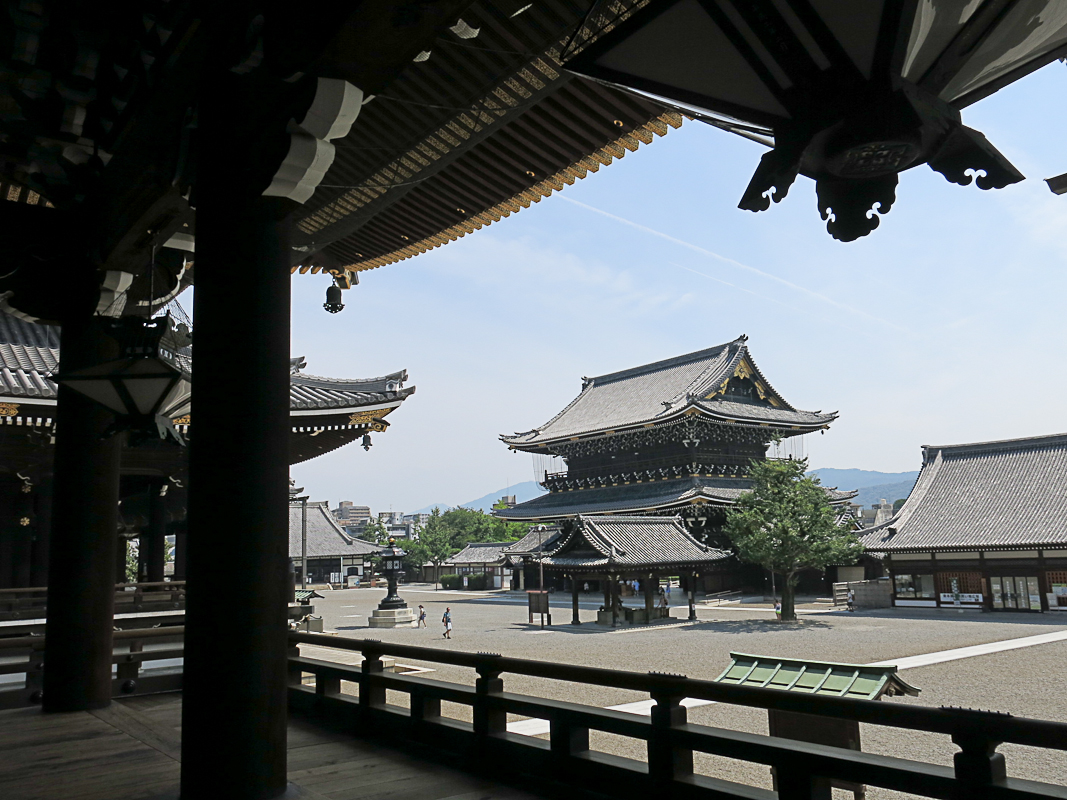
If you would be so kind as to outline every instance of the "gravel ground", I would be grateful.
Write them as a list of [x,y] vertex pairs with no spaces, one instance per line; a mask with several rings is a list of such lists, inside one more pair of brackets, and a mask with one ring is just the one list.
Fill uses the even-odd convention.
[[[401,591],[410,606],[426,605],[429,629],[369,629],[367,619],[385,593],[380,589],[329,591],[315,605],[327,629],[349,638],[369,638],[459,650],[496,652],[509,656],[630,670],[681,673],[693,678],[715,678],[727,666],[730,651],[818,660],[869,663],[1051,632],[1067,628],[1067,619],[1022,613],[947,613],[913,609],[869,610],[850,614],[814,604],[799,605],[800,623],[780,626],[767,606],[698,607],[698,622],[686,623],[687,608],[673,608],[674,623],[661,626],[612,629],[593,624],[600,598],[588,594],[581,603],[582,626],[570,626],[570,597],[560,596],[552,602],[555,627],[529,626],[524,597],[495,593],[434,592],[432,587],[415,585]],[[902,677],[923,690],[918,698],[895,698],[884,701],[931,706],[950,705],[1010,712],[1015,715],[1067,722],[1067,699],[1060,688],[1049,691],[1050,680],[1062,675],[1067,658],[1067,642],[1058,642],[906,670]],[[950,765],[954,748],[946,737],[863,724],[860,734],[866,751]],[[507,691],[608,707],[648,698],[638,693],[504,674]],[[1009,775],[1067,785],[1067,753],[1006,745],[999,749],[1007,758]],[[688,710],[690,722],[758,733],[767,733],[766,711],[718,704]],[[755,764],[697,755],[697,771],[766,788],[771,786],[768,769]],[[593,732],[593,748],[643,760],[644,743]],[[445,665],[414,663],[435,669],[435,678],[473,685],[474,671]],[[443,640],[440,619],[446,605],[453,609],[453,640]],[[450,705],[444,713],[469,720],[469,709]],[[902,796],[874,788],[867,790],[870,800]]]

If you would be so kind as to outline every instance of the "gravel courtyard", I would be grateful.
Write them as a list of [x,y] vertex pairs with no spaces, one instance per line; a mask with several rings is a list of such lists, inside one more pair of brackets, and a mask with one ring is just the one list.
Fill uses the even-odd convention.
[[[401,594],[411,607],[426,606],[429,629],[369,629],[367,619],[385,592],[381,589],[319,590],[325,599],[315,601],[316,613],[323,616],[325,629],[338,635],[468,651],[488,651],[510,656],[645,672],[652,670],[706,679],[720,675],[734,652],[853,663],[871,663],[1066,630],[1067,619],[1046,614],[954,612],[889,609],[849,613],[814,604],[799,607],[800,623],[780,626],[767,606],[698,607],[698,622],[686,623],[687,607],[673,607],[674,625],[612,629],[593,624],[600,601],[596,594],[582,597],[580,626],[570,626],[570,595],[553,598],[553,627],[529,626],[524,595],[436,591],[429,585],[402,586]],[[902,678],[923,690],[918,698],[891,698],[882,702],[989,709],[1029,717],[1067,722],[1067,697],[1058,684],[1067,663],[1067,640],[903,670]],[[944,736],[862,725],[863,750],[950,765],[955,748]],[[643,694],[504,674],[505,690],[600,706],[611,706],[647,699]],[[998,748],[1007,758],[1009,776],[1067,785],[1067,753],[1004,745]],[[715,704],[688,710],[690,722],[766,734],[766,711]],[[766,788],[771,786],[768,769],[756,764],[697,756],[697,771]],[[593,734],[592,747],[643,760],[643,742]],[[473,685],[473,670],[428,663],[410,662],[437,670],[432,677]],[[454,623],[453,640],[442,639],[441,615],[450,606]],[[303,653],[323,658],[335,657],[336,652],[303,646]],[[877,800],[902,796],[871,787],[867,798]],[[450,705],[445,712],[463,719],[466,709]],[[837,789],[834,796],[851,797]]]

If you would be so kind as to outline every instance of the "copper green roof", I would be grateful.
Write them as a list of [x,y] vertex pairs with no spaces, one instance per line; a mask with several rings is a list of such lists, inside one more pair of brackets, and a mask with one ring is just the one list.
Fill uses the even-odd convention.
[[878,666],[802,660],[737,653],[731,653],[732,662],[714,681],[727,684],[860,699],[876,700],[884,696],[919,695],[920,689],[909,684],[897,675],[897,667],[892,665]]

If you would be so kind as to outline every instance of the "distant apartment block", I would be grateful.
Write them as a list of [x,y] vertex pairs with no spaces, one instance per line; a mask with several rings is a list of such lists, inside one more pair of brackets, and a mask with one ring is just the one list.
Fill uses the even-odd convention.
[[361,527],[367,524],[371,517],[371,511],[369,506],[356,505],[351,501],[340,501],[337,509],[332,511],[335,518],[342,526]]

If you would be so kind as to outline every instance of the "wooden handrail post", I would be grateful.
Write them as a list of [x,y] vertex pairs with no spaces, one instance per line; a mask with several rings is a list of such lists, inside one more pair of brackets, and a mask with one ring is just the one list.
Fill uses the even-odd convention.
[[483,699],[489,695],[503,692],[503,682],[500,677],[501,672],[492,661],[500,658],[500,654],[478,653],[486,658],[476,666],[478,677],[475,684],[476,696],[473,707],[473,718],[474,734],[481,736],[486,736],[505,733],[506,729],[506,712],[488,707]]
[[293,663],[292,659],[300,656],[299,646],[290,643],[287,650],[287,685],[292,686],[301,686],[303,682],[303,671],[298,665]]
[[25,683],[26,698],[32,703],[37,704],[41,702],[43,686],[44,654],[43,646],[38,645],[32,647],[29,655]]
[[812,776],[800,762],[791,762],[787,764],[780,764],[776,767],[775,786],[779,800],[832,800],[832,790],[830,781],[824,778]]
[[364,659],[361,666],[362,678],[359,687],[359,704],[362,711],[367,711],[371,709],[384,707],[386,703],[386,690],[383,686],[375,685],[375,677],[384,672],[384,664],[381,659],[381,654],[366,647],[363,651]]
[[559,715],[550,718],[550,747],[553,758],[553,763],[556,779],[566,781],[572,776],[575,757],[589,751],[589,731],[588,727],[577,725],[565,715]]
[[116,670],[116,677],[120,684],[120,690],[127,694],[132,693],[135,689],[141,665],[140,661],[134,658],[132,654],[143,652],[143,641],[136,639],[129,642],[129,651],[124,662],[117,663]]
[[961,748],[953,757],[955,775],[960,787],[959,799],[980,797],[990,785],[1007,777],[1005,756],[995,751],[1000,743],[993,734],[998,720],[1011,715],[960,709],[952,709],[960,713],[960,727],[952,735],[952,742]]
[[412,738],[417,741],[426,741],[428,731],[426,723],[432,724],[439,721],[441,717],[441,703],[440,699],[427,696],[422,687],[413,685],[409,695],[411,730]]
[[680,703],[683,698],[681,695],[654,693],[651,694],[655,704],[651,710],[652,727],[648,744],[648,756],[649,774],[654,784],[662,787],[673,780],[691,775],[693,771],[693,755],[691,749],[676,746],[671,739],[671,728],[678,725],[685,725],[687,718],[687,710]]

